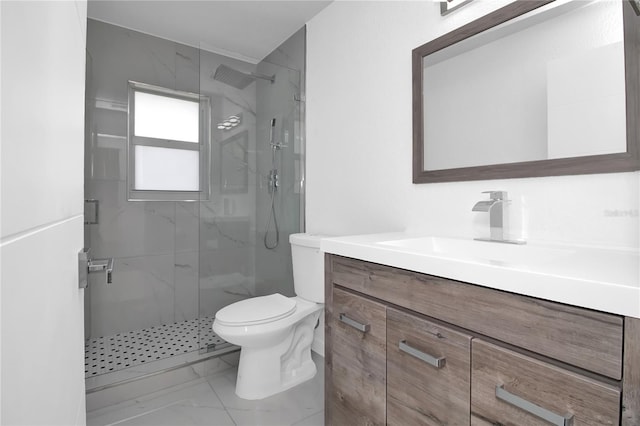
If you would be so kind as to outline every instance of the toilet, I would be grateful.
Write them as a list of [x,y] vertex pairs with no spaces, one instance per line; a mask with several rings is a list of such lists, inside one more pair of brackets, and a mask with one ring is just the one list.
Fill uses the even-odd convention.
[[217,312],[212,327],[216,334],[228,342],[241,347],[236,386],[236,395],[244,399],[252,400],[261,399],[289,389],[314,377],[317,370],[311,356],[311,347],[316,326],[324,305],[324,257],[320,249],[321,236],[306,234],[291,234],[289,240],[291,244],[295,297],[286,297],[278,293],[265,296],[256,297],[237,302],[225,307]]

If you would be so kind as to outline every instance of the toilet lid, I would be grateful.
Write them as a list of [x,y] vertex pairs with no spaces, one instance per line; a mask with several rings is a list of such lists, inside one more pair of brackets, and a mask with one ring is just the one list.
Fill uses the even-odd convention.
[[217,312],[215,318],[219,322],[228,325],[254,325],[267,322],[275,321],[290,315],[295,311],[296,303],[292,298],[288,298],[278,293],[271,295],[251,298],[231,304]]

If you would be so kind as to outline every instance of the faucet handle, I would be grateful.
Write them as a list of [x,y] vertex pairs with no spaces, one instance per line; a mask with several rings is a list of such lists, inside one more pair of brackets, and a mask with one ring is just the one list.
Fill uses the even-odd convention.
[[507,200],[507,192],[505,191],[484,191],[481,193],[488,193],[491,200]]

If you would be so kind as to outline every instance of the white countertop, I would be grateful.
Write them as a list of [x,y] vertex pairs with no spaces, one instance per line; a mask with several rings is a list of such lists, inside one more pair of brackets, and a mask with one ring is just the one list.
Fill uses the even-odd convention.
[[385,233],[327,238],[321,241],[321,250],[324,252],[484,286],[539,298],[616,314],[640,318],[640,252],[636,249],[615,249],[529,242],[523,246],[448,238],[428,237],[402,233]]

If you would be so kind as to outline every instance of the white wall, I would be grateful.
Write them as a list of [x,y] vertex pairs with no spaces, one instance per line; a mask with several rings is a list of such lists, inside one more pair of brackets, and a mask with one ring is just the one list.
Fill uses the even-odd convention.
[[0,246],[2,297],[2,355],[1,374],[2,396],[1,423],[8,425],[21,424],[72,425],[85,423],[83,324],[83,292],[78,289],[77,253],[83,246],[83,168],[86,1],[46,2],[3,2],[1,6],[2,74],[2,102],[1,213]]
[[505,0],[474,1],[446,17],[440,17],[438,2],[385,1],[377,2],[334,2],[308,23],[307,60],[307,209],[306,220],[308,233],[353,234],[405,230],[419,231],[439,235],[468,238],[488,235],[488,216],[470,210],[475,202],[487,197],[483,190],[507,190],[514,201],[510,207],[513,236],[529,239],[639,247],[639,222],[638,218],[640,173],[629,173],[412,185],[411,56],[412,49],[509,2]]

